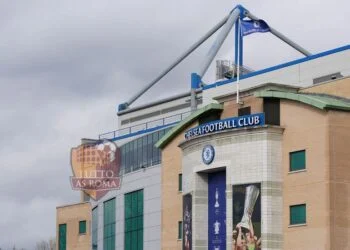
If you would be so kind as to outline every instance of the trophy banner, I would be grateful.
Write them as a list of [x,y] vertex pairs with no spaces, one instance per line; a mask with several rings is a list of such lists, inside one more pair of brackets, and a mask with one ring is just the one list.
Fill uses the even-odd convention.
[[232,196],[233,204],[232,208],[233,216],[233,224],[232,241],[234,246],[238,249],[244,249],[261,250],[261,187],[260,183],[251,183],[253,184],[234,185],[232,189]]
[[226,174],[225,170],[220,172],[212,173],[208,174],[208,237],[208,249],[213,250],[226,250]]

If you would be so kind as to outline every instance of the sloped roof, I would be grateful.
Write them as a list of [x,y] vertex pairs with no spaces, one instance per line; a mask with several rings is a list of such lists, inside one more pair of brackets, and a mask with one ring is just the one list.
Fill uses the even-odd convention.
[[257,97],[278,98],[296,101],[307,104],[320,109],[327,110],[327,109],[338,110],[350,111],[350,101],[343,98],[338,98],[334,96],[321,94],[299,93],[288,92],[282,91],[268,90],[263,91],[258,91],[253,94]]
[[215,103],[211,103],[197,110],[180,122],[165,134],[155,145],[155,146],[159,148],[163,148],[176,136],[197,119],[205,114],[206,114],[214,112],[221,112],[223,109],[223,105]]

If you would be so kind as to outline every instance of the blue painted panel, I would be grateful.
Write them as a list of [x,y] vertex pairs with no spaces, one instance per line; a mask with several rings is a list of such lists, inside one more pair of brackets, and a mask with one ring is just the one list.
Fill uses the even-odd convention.
[[185,132],[185,139],[189,139],[193,137],[198,136],[204,135],[219,131],[238,128],[249,127],[263,126],[265,123],[265,117],[264,113],[256,113],[258,114],[244,115],[246,116],[233,117],[215,121],[209,122],[193,128]]
[[208,250],[226,250],[226,172],[224,171],[208,174]]

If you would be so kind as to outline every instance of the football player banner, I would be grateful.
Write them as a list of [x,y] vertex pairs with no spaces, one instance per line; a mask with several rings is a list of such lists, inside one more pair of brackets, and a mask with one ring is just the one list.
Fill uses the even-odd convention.
[[190,194],[185,194],[187,195],[183,196],[183,226],[182,230],[183,240],[183,249],[186,250],[191,250],[192,248],[192,195]]

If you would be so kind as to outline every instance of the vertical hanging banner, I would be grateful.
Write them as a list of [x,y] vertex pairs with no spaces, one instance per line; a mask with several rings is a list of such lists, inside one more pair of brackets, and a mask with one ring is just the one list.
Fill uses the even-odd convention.
[[221,171],[223,172],[219,172],[208,174],[208,250],[226,250],[226,171]]
[[251,183],[253,184],[235,185],[233,187],[233,191],[232,195],[233,203],[233,231],[232,233],[233,249],[249,249],[256,250],[261,249],[261,188],[259,183]]
[[183,196],[183,243],[183,249],[186,250],[191,250],[192,248],[192,195],[190,194],[186,194],[188,195]]

